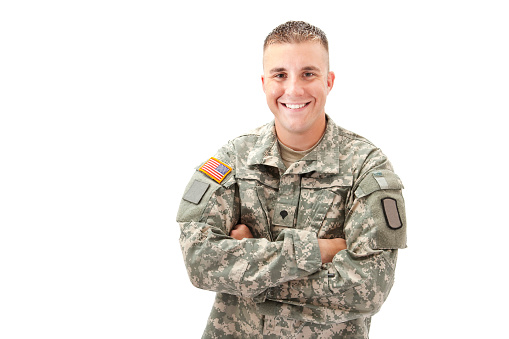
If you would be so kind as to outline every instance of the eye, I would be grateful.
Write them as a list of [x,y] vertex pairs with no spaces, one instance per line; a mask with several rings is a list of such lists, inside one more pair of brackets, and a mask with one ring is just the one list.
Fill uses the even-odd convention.
[[315,74],[311,72],[307,72],[302,75],[305,77],[311,77],[315,75]]
[[280,79],[285,78],[286,76],[286,74],[282,73],[277,73],[279,74],[275,74],[274,77]]

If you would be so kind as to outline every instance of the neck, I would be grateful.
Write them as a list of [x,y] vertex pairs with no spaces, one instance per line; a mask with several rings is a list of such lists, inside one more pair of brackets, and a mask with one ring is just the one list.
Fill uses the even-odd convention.
[[276,120],[276,133],[279,140],[282,144],[290,148],[295,151],[305,151],[311,148],[318,143],[318,142],[322,137],[325,131],[326,127],[326,120],[325,115],[317,125],[302,133],[293,133],[289,132],[282,128],[278,128],[278,124]]

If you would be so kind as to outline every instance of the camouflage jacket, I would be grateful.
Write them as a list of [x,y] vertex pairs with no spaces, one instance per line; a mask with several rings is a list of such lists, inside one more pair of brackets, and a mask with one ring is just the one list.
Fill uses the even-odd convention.
[[[406,222],[401,182],[384,154],[369,141],[336,125],[329,117],[326,131],[320,144],[302,159],[286,169],[281,159],[273,122],[233,140],[219,150],[214,158],[231,170],[226,176],[220,174],[220,182],[205,172],[197,170],[186,189],[177,217],[181,230],[180,242],[189,277],[194,286],[218,292],[204,335],[205,338],[256,338],[289,337],[368,338],[370,316],[379,311],[393,284],[397,249],[406,247]],[[347,249],[336,254],[332,263],[322,264],[317,238],[346,238]],[[247,224],[255,238],[238,241],[228,235],[235,224]]]

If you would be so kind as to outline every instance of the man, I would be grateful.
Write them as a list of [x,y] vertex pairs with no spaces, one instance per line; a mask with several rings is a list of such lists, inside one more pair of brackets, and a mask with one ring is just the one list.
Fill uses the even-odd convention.
[[262,86],[275,121],[231,141],[197,169],[185,191],[177,217],[181,230],[180,242],[191,283],[197,287],[218,292],[203,338],[368,338],[371,316],[377,312],[385,300],[393,283],[397,249],[406,247],[406,224],[401,182],[384,154],[369,141],[338,126],[324,113],[326,98],[333,86],[335,77],[329,69],[328,44],[325,34],[320,29],[303,22],[286,22],[268,35],[264,45]]

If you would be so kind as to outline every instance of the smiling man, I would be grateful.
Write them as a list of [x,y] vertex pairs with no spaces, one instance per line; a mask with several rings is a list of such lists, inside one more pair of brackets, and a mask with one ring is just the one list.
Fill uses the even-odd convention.
[[326,99],[334,84],[335,76],[329,69],[328,44],[325,34],[319,29],[304,22],[290,21],[274,29],[267,37],[264,44],[262,84],[274,121],[231,141],[198,167],[184,193],[177,217],[181,230],[180,242],[190,280],[197,287],[218,292],[202,338],[368,338],[371,316],[379,311],[393,284],[398,249],[406,247],[406,223],[404,202],[401,192],[403,185],[384,154],[369,141],[336,125],[325,112]]
[[305,41],[298,43],[271,43],[265,47],[263,62],[264,72],[262,79],[263,88],[267,98],[267,103],[275,118],[275,127],[280,141],[287,146],[298,151],[303,151],[308,149],[321,138],[325,130],[326,120],[324,108],[327,96],[332,88],[335,76],[328,68],[328,53],[323,45],[315,41]]

